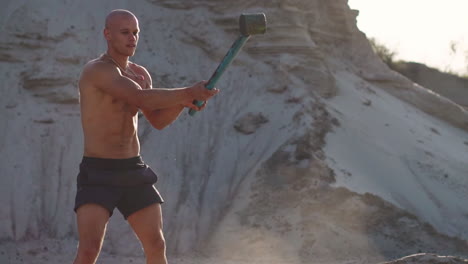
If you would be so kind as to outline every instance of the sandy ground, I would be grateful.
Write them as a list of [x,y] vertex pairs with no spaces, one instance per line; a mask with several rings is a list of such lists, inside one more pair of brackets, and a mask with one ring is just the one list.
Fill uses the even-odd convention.
[[[39,241],[17,242],[4,242],[0,244],[0,264],[23,264],[27,263],[44,264],[72,263],[77,245],[77,241],[71,239],[63,240],[58,240],[47,239]],[[218,263],[235,264],[245,263],[245,261],[224,259],[209,258],[202,256],[193,255],[189,256],[168,256],[168,262],[172,264],[197,264],[201,263],[212,264]],[[139,263],[145,263],[145,259],[142,252],[137,252],[132,256],[123,256],[110,252],[102,251],[99,257],[97,263],[102,264],[116,264]],[[249,263],[258,264],[263,264],[272,263],[271,259],[266,260],[259,260],[249,261]]]
[[[37,264],[66,263],[71,263],[74,257],[76,246],[76,240],[48,240],[34,241],[23,243],[4,242],[0,243],[0,264],[14,264],[33,263]],[[295,262],[290,262],[280,261],[276,262],[272,259],[258,260],[247,260],[243,255],[243,260],[239,259],[234,260],[224,259],[209,258],[202,256],[191,255],[193,256],[168,256],[168,262],[172,264],[216,264],[220,263],[227,264],[242,264],[246,263],[259,264],[295,264]],[[431,254],[420,253],[385,263],[386,264],[414,264],[418,263],[447,264],[467,264],[468,260],[449,256],[438,256]],[[102,252],[97,262],[99,264],[110,264],[145,263],[145,258],[137,253],[133,256],[120,256],[107,252]],[[330,264],[343,264],[384,263],[378,261],[374,262],[364,259],[359,260],[350,260],[342,262],[328,262],[326,263],[318,261],[313,263]]]
[[[47,239],[40,241],[18,242],[4,242],[0,244],[0,264],[26,264],[33,263],[37,264],[66,263],[72,263],[76,248],[77,242],[71,239],[67,240],[53,240]],[[203,256],[192,255],[190,256],[168,256],[168,262],[172,264],[196,264],[200,263],[213,264],[217,263],[236,264],[245,263],[245,261],[237,260],[219,259],[203,257]],[[136,252],[134,256],[119,256],[116,254],[104,251],[100,254],[97,263],[102,264],[116,264],[139,263],[145,263],[145,259],[142,252]],[[248,263],[263,264],[272,263],[272,260],[255,260]]]

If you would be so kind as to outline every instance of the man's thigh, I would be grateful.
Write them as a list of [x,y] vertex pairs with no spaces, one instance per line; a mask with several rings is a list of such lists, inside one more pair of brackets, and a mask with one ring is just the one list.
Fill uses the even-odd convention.
[[143,244],[150,243],[156,239],[163,239],[163,235],[162,230],[163,226],[162,215],[161,204],[155,203],[138,211],[132,214],[127,218],[128,222],[131,226],[140,240]]
[[86,246],[86,244],[91,244],[102,243],[103,238],[105,233],[107,223],[110,217],[110,213],[109,210],[98,204],[89,203],[81,206],[76,210],[77,218],[77,222],[80,244]]

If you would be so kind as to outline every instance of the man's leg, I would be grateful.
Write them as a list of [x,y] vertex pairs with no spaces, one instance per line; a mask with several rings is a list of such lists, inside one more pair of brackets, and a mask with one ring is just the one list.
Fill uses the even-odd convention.
[[167,261],[165,253],[165,242],[162,229],[163,227],[161,206],[159,203],[155,203],[136,212],[130,215],[127,219],[129,223],[141,242],[144,250],[147,261],[146,264],[167,264]]
[[78,249],[74,264],[93,264],[95,263],[101,249],[105,233],[106,228],[110,215],[109,211],[100,205],[94,204],[87,204],[80,206],[77,210],[77,221],[79,237],[79,242]]

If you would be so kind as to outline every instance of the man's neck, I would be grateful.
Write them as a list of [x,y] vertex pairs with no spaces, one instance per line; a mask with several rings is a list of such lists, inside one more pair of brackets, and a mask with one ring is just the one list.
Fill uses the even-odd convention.
[[106,53],[109,56],[117,63],[119,67],[125,70],[127,68],[129,59],[129,56],[124,56],[110,49],[108,49]]

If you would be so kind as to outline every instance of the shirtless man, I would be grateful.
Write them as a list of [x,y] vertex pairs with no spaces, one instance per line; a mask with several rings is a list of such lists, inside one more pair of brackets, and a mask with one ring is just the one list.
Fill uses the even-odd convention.
[[104,33],[108,46],[107,52],[99,57],[87,63],[82,72],[79,83],[81,113],[84,136],[84,156],[80,166],[80,172],[77,178],[77,191],[75,205],[79,238],[79,244],[74,264],[95,263],[101,249],[108,221],[116,206],[132,228],[142,244],[148,264],[166,264],[165,243],[162,228],[161,197],[153,185],[157,180],[157,176],[143,161],[140,156],[140,146],[137,134],[138,114],[139,109],[155,129],[162,129],[176,120],[185,106],[200,111],[205,106],[199,107],[192,104],[193,100],[206,101],[219,92],[217,89],[209,90],[204,87],[207,82],[200,82],[190,87],[171,89],[153,89],[151,77],[145,68],[129,61],[129,57],[134,55],[139,36],[138,20],[131,12],[124,10],[114,10],[106,17]]

